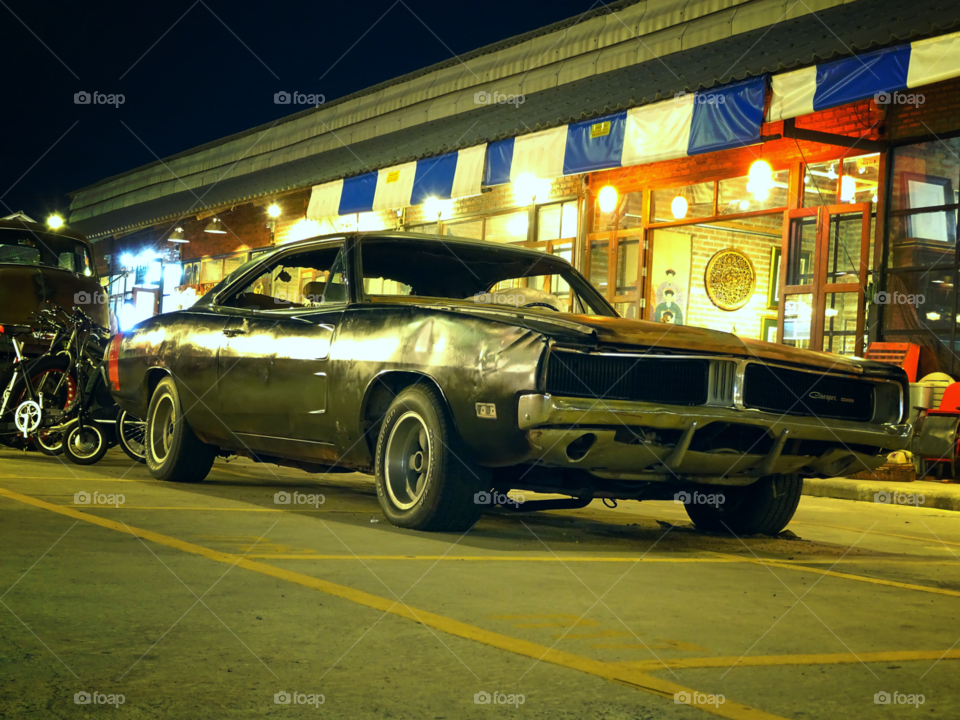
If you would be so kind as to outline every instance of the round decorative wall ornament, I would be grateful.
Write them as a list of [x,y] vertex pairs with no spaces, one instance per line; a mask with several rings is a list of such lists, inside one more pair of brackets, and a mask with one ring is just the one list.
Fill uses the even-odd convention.
[[756,282],[756,274],[752,263],[747,255],[737,249],[725,249],[716,253],[708,262],[705,273],[705,287],[710,300],[719,308],[726,311],[736,310],[744,306],[753,295]]

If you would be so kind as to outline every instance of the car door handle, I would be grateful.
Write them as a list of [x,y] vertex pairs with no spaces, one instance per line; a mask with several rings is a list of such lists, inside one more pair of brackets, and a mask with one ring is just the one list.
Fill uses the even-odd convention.
[[223,335],[227,337],[234,337],[247,334],[247,330],[240,328],[234,329],[227,329],[223,330]]

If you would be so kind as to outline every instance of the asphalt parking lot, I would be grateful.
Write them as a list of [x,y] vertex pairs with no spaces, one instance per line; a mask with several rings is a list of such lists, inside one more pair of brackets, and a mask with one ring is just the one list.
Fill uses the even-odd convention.
[[497,717],[574,718],[789,718],[960,717],[960,619],[960,525],[950,511],[803,497],[788,537],[733,538],[695,532],[680,505],[662,502],[525,514],[491,511],[465,535],[432,535],[397,529],[383,520],[370,477],[351,474],[320,476],[238,460],[216,463],[208,481],[194,486],[156,482],[115,449],[96,466],[80,467],[37,455],[0,450],[0,677],[0,717],[70,717],[112,712],[134,717],[274,717],[469,718]]

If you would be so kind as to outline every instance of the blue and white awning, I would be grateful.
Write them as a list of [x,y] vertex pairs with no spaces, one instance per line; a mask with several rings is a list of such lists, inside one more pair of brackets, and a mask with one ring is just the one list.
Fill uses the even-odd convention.
[[404,207],[421,204],[430,196],[440,199],[459,198],[481,193],[486,144],[459,151],[379,170],[313,187],[306,218],[317,219],[341,215]]
[[871,52],[771,77],[772,95],[767,120],[771,122],[793,118],[821,110],[875,97],[880,105],[889,102],[889,94],[960,76],[960,32]]
[[643,106],[601,117],[489,144],[484,184],[489,186],[511,182],[524,173],[545,178],[648,163],[717,151],[759,142],[763,114],[766,80],[765,76],[728,84],[708,91],[679,95],[671,100]]

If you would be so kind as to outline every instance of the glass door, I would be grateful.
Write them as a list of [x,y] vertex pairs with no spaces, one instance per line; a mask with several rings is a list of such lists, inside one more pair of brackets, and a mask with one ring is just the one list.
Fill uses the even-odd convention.
[[825,206],[788,211],[785,216],[778,325],[778,340],[786,345],[846,355],[862,355],[864,346],[865,302],[871,211],[870,203]]

